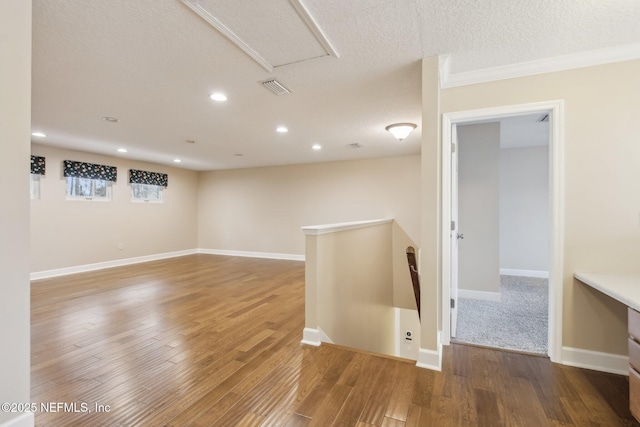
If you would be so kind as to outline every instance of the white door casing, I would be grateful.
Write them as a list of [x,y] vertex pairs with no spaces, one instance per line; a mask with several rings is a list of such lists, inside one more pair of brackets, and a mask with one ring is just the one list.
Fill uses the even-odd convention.
[[451,152],[451,227],[450,237],[451,251],[451,262],[450,307],[451,337],[456,337],[457,333],[458,294],[458,205],[458,156],[459,148],[457,134],[457,125],[452,123],[451,130],[451,144],[450,148]]
[[442,330],[440,335],[443,344],[448,345],[455,327],[452,323],[451,301],[453,290],[453,274],[453,250],[458,248],[454,245],[451,223],[453,216],[453,153],[449,146],[454,142],[454,125],[534,113],[550,113],[549,160],[550,228],[549,293],[548,346],[550,359],[554,362],[562,362],[562,304],[564,229],[563,225],[564,211],[563,149],[564,145],[564,100],[556,100],[542,102],[448,113],[443,113],[441,162],[442,168],[441,192],[442,196],[441,228],[441,268],[442,273],[441,304],[442,308],[441,319]]

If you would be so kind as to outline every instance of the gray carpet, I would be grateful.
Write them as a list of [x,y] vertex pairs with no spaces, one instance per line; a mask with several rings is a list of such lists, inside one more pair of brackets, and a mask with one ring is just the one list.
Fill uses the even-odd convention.
[[511,276],[502,275],[501,280],[501,302],[484,301],[458,298],[458,317],[457,336],[454,341],[493,347],[547,355],[548,310],[548,279]]

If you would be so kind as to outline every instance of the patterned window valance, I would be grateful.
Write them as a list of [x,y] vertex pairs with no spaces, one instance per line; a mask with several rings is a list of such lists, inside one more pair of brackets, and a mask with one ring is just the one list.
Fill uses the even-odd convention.
[[68,160],[64,160],[64,177],[75,177],[104,180],[114,182],[116,182],[117,176],[117,168],[112,166],[108,166],[96,164],[73,161]]
[[129,183],[144,184],[168,187],[168,176],[167,174],[138,170],[130,169],[130,176]]
[[45,175],[45,171],[46,165],[45,157],[35,156],[31,155],[31,158],[30,173],[33,174],[41,175]]

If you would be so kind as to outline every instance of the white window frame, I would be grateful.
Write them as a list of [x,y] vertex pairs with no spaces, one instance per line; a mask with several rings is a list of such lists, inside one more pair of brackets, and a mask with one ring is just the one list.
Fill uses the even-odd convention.
[[[149,184],[135,183],[131,183],[131,201],[138,203],[164,203],[164,193],[165,187],[157,185]],[[147,197],[138,195],[143,192],[147,194],[149,189],[157,190],[158,198]],[[140,189],[137,193],[136,189]]]
[[[75,201],[87,201],[108,202],[112,200],[112,182],[106,180],[86,178],[68,176],[66,179],[66,200]],[[70,194],[71,184],[71,180],[83,180],[85,184],[89,186],[88,192],[82,195]],[[96,184],[99,183],[105,186],[106,190],[105,196],[96,195]]]
[[30,176],[30,199],[32,200],[36,200],[40,199],[41,189],[41,183],[40,185],[41,179],[41,175],[39,174],[35,174],[31,173]]

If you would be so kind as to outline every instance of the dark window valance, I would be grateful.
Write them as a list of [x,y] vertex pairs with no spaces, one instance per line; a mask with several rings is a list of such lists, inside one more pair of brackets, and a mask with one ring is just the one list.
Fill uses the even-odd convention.
[[31,155],[31,159],[30,172],[31,174],[44,175],[45,175],[45,168],[46,164],[45,157],[35,156]]
[[116,182],[117,176],[117,168],[112,166],[108,166],[96,164],[73,161],[68,160],[64,160],[64,177],[75,177],[104,180],[114,182]]
[[130,169],[130,176],[129,183],[144,184],[168,187],[168,176],[167,174]]

